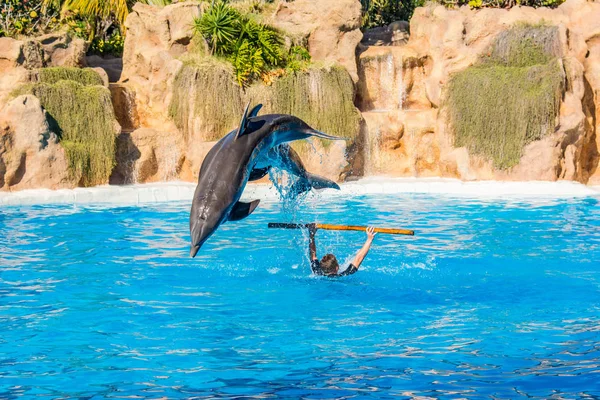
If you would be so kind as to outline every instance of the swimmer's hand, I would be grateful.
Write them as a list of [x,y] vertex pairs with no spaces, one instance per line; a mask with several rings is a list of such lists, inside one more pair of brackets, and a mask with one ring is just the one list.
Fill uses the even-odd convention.
[[374,238],[376,234],[376,232],[374,232],[374,227],[369,227],[366,229],[366,233],[369,241],[372,241]]
[[311,223],[306,225],[309,231],[310,236],[314,236],[317,230],[317,226],[316,223]]

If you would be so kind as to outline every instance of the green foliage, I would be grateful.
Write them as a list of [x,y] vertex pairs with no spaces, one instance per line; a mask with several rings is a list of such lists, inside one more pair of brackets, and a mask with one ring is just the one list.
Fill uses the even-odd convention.
[[123,24],[129,12],[130,5],[127,0],[42,0],[45,7],[50,6],[74,12],[84,17],[93,19],[108,20],[115,19],[121,24]]
[[483,5],[483,0],[469,0],[468,5],[472,8],[481,8]]
[[388,25],[392,22],[400,20],[409,21],[416,7],[422,6],[425,2],[425,0],[361,0],[363,14],[362,27],[366,29],[369,28]]
[[557,57],[559,49],[558,29],[554,27],[520,25],[498,36],[489,53],[481,62],[453,76],[450,81],[446,97],[450,122],[455,134],[455,146],[465,146],[472,152],[492,160],[496,168],[507,169],[519,163],[524,145],[541,138],[546,134],[553,132],[564,87],[564,74],[562,65]]
[[25,36],[38,34],[53,30],[57,28],[59,24],[58,11],[55,9],[42,10],[42,3],[38,0],[3,0],[0,4],[0,37],[6,36],[10,37]]
[[253,104],[262,103],[264,107],[262,113],[288,113],[298,116],[315,128],[331,134],[352,138],[357,134],[360,116],[353,103],[354,89],[352,81],[347,71],[342,67],[324,68],[311,68],[305,72],[291,73],[276,79],[270,87],[257,82],[244,90],[237,85],[233,70],[229,65],[221,63],[213,59],[186,60],[184,66],[175,77],[169,113],[176,125],[189,139],[192,126],[196,129],[213,133],[201,139],[207,141],[217,140],[237,126],[245,103],[249,98]]
[[306,48],[301,46],[292,46],[289,51],[286,61],[286,69],[291,72],[298,72],[307,70],[310,65],[311,59],[310,54]]
[[101,55],[110,55],[118,57],[122,55],[124,46],[124,38],[119,31],[115,30],[112,34],[105,39],[101,37],[95,37],[90,46],[89,53]]
[[194,24],[195,33],[202,35],[210,45],[211,53],[221,56],[229,60],[233,65],[237,81],[240,86],[245,86],[271,69],[283,65],[284,59],[281,36],[274,28],[258,23],[246,16],[241,15],[236,9],[223,2],[217,2],[200,17],[195,19]]
[[60,131],[60,144],[66,150],[69,166],[69,172],[74,179],[79,179],[82,186],[90,186],[107,183],[111,172],[115,164],[115,146],[116,132],[113,124],[115,119],[110,92],[107,88],[96,84],[97,81],[91,78],[90,74],[95,72],[91,70],[82,70],[81,74],[74,73],[73,69],[53,68],[40,70],[39,78],[41,82],[21,88],[23,93],[30,93],[38,97],[42,105],[48,113],[56,122]]
[[103,81],[99,74],[92,69],[86,68],[82,69],[73,67],[51,67],[49,68],[43,68],[38,71],[38,80],[43,83],[50,84],[54,84],[62,80],[73,81],[85,86],[103,85]]
[[539,7],[546,7],[555,8],[561,4],[566,0],[434,0],[448,7],[459,7],[464,5],[468,5],[472,8],[510,8],[514,6],[526,6],[538,8]]
[[241,16],[238,11],[223,2],[218,2],[211,7],[199,18],[194,18],[194,33],[201,34],[210,44],[212,54],[228,55],[233,52],[235,42],[240,35],[241,28],[240,25]]

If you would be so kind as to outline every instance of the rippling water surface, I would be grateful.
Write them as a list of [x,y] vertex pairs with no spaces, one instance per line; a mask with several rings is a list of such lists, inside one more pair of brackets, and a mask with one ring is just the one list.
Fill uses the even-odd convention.
[[[600,207],[597,199],[484,201],[415,195],[307,199],[299,209],[285,210],[280,203],[263,203],[247,220],[223,225],[195,259],[188,258],[188,202],[137,207],[57,206],[7,207],[0,214],[0,399],[34,396],[104,398],[120,397],[171,398],[209,397],[372,398],[398,397],[491,398],[575,398],[600,396]],[[415,237],[378,235],[362,269],[353,276],[335,280],[311,277],[307,254],[307,239],[298,231],[267,229],[267,221],[291,221],[380,225],[416,229]],[[332,250],[340,260],[349,260],[364,241],[364,233],[317,232],[319,255]]]

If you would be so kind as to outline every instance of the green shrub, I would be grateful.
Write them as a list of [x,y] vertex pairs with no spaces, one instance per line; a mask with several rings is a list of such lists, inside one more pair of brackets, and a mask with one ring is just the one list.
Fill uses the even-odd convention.
[[564,87],[564,74],[561,62],[557,57],[560,51],[557,27],[522,25],[500,34],[493,44],[489,54],[481,62],[454,75],[449,82],[446,98],[450,122],[454,132],[456,146],[465,146],[472,152],[492,160],[496,168],[507,169],[519,163],[524,145],[541,138],[546,134],[553,132]]
[[40,71],[40,82],[21,88],[21,94],[28,93],[35,95],[49,115],[55,120],[59,130],[60,144],[65,149],[69,165],[69,171],[72,178],[79,179],[79,183],[84,186],[90,186],[107,183],[115,163],[115,142],[116,136],[114,123],[115,119],[113,107],[109,90],[103,86],[94,84],[93,79],[88,75],[92,70],[84,71],[78,75],[71,69],[53,68]]
[[374,27],[387,25],[395,21],[402,20],[409,21],[416,7],[422,6],[425,2],[425,0],[361,0],[361,3],[363,12],[362,27],[366,29]]
[[301,46],[292,46],[289,51],[286,60],[286,68],[291,72],[298,72],[307,70],[311,62],[311,58],[310,54],[306,48]]
[[271,69],[282,66],[285,60],[282,44],[283,40],[281,36],[274,28],[258,23],[246,16],[241,15],[237,10],[223,2],[217,2],[200,17],[195,19],[194,24],[195,33],[203,36],[209,44],[211,53],[226,58],[233,65],[237,81],[240,86],[246,86]]
[[435,0],[438,2],[449,7],[459,7],[464,5],[468,5],[472,8],[481,8],[485,7],[490,8],[510,8],[514,6],[527,6],[536,8],[541,7],[548,7],[553,8],[558,6],[566,0],[488,0]]
[[235,41],[239,38],[241,30],[240,21],[241,23],[241,16],[238,11],[223,2],[218,2],[211,7],[199,18],[194,18],[194,29],[195,33],[200,34],[209,42],[212,54],[225,55],[230,55],[233,51]]
[[42,4],[40,0],[31,0],[27,1],[19,0],[3,0],[0,3],[0,37],[6,36],[10,37],[25,36],[30,36],[47,32],[59,28],[59,15],[58,10],[53,8],[42,10]]
[[88,53],[92,54],[103,55],[111,55],[117,57],[122,56],[124,47],[124,38],[118,30],[116,30],[111,34],[105,38],[99,37],[94,38],[90,46]]

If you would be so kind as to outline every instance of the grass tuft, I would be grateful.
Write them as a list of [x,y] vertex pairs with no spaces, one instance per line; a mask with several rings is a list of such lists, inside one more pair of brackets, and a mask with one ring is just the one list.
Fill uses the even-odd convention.
[[[358,133],[360,119],[360,115],[354,104],[354,88],[353,83],[348,73],[344,68],[337,66],[331,67],[314,67],[304,71],[288,73],[275,81],[272,86],[254,85],[248,91],[251,98],[255,99],[255,103],[264,103],[264,113],[273,113],[292,114],[302,119],[312,127],[331,135],[354,139]],[[325,145],[331,141],[324,141]]]
[[63,67],[53,67],[49,68],[43,68],[38,70],[38,78],[41,83],[53,84],[63,80],[73,81],[85,86],[99,85],[103,85],[103,81],[99,74],[92,69],[87,68]]
[[333,135],[353,138],[358,134],[360,115],[353,102],[354,90],[352,81],[346,70],[340,67],[312,67],[305,71],[288,73],[277,79],[269,86],[257,83],[244,90],[237,85],[232,68],[224,63],[208,59],[184,60],[184,66],[174,79],[173,97],[168,111],[177,126],[188,138],[192,129],[212,133],[201,139],[208,141],[218,140],[238,125],[247,98],[254,104],[263,103],[262,114],[277,113],[293,114],[304,120],[314,128]]
[[173,94],[169,109],[169,114],[177,126],[189,140],[191,129],[197,129],[204,132],[211,132],[209,136],[201,138],[206,141],[211,141],[219,139],[236,126],[239,122],[243,109],[241,88],[237,85],[231,66],[210,58],[192,58],[184,61],[184,65],[175,77],[173,85]]
[[560,52],[560,45],[557,28],[552,26],[541,26],[520,25],[500,34],[494,43],[488,56],[475,65],[454,75],[451,79],[448,88],[447,99],[450,121],[455,134],[455,146],[465,146],[472,152],[492,160],[496,168],[507,169],[518,164],[524,147],[529,143],[540,138],[554,130],[564,88],[564,71],[558,56]]

